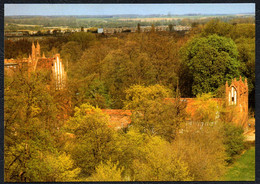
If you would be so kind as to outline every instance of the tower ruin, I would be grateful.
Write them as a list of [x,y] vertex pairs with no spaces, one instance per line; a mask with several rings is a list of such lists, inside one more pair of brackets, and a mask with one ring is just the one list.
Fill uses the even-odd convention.
[[226,90],[225,97],[226,104],[227,106],[232,107],[234,108],[235,116],[234,114],[234,119],[233,121],[238,124],[244,126],[248,119],[248,88],[247,79],[244,80],[244,83],[240,75],[240,78],[237,82],[236,78],[232,80],[230,85],[229,86],[227,81],[225,86]]

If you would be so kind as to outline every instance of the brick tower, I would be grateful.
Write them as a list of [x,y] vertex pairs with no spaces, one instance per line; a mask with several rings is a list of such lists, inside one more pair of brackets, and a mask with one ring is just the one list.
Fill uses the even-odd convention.
[[244,80],[244,83],[242,80],[241,75],[239,81],[237,81],[235,77],[234,81],[233,79],[230,86],[229,86],[227,81],[225,86],[226,88],[226,104],[229,106],[234,107],[235,114],[234,115],[233,121],[237,124],[244,126],[248,119],[248,88],[247,79]]

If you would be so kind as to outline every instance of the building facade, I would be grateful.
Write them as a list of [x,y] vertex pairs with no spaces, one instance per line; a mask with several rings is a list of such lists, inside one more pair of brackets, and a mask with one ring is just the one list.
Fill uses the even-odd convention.
[[60,90],[64,88],[66,85],[67,73],[66,73],[64,65],[60,56],[60,54],[56,54],[52,57],[48,58],[46,58],[44,53],[41,54],[41,50],[39,42],[37,40],[36,47],[33,41],[32,43],[32,47],[31,54],[29,54],[28,58],[18,59],[5,59],[4,62],[5,71],[7,75],[11,75],[18,71],[18,70],[22,70],[26,71],[30,74],[32,72],[40,71],[41,70],[46,71],[50,71],[52,76],[49,77],[51,78],[56,90]]

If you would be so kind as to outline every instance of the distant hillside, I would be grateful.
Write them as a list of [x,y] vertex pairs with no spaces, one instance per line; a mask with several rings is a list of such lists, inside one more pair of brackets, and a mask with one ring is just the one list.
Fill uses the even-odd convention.
[[[224,22],[230,22],[234,20],[239,19],[238,23],[244,22],[245,23],[254,23],[255,21],[254,14],[238,14],[240,15],[232,14],[227,15],[217,14],[210,14],[206,15],[200,14],[171,15],[171,14],[166,15],[158,14],[143,15],[135,14],[124,14],[120,15],[95,15],[73,16],[5,16],[5,30],[24,30],[29,28],[31,30],[38,31],[46,28],[47,27],[59,27],[78,28],[82,27],[86,28],[95,27],[105,27],[109,28],[130,27],[136,27],[139,22],[143,26],[150,26],[153,24],[156,26],[171,25],[169,24],[177,25],[190,26],[195,23],[198,24],[204,24],[212,19],[216,18]],[[29,27],[26,25],[35,25]]]

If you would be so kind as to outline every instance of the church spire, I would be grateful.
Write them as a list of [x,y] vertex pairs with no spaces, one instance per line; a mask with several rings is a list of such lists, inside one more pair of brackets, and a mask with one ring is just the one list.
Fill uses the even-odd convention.
[[40,57],[41,53],[40,52],[40,45],[37,39],[36,52],[36,57]]
[[35,46],[33,41],[32,43],[32,59],[33,61],[36,57]]
[[32,62],[31,54],[29,54],[28,61],[28,62]]

